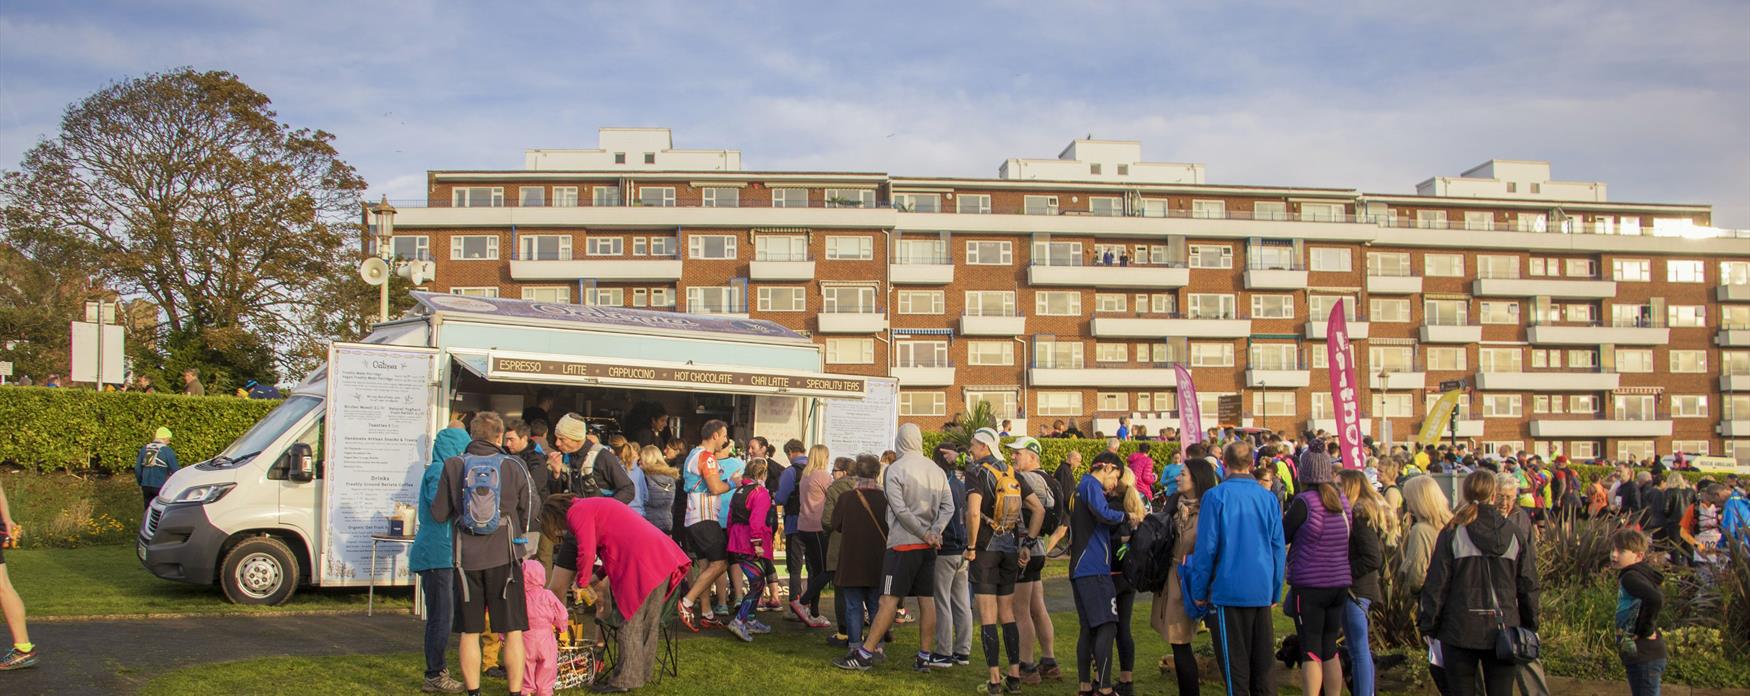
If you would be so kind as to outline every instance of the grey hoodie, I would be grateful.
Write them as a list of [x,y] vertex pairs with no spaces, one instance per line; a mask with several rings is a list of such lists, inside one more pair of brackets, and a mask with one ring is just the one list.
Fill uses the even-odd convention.
[[915,424],[903,424],[898,431],[896,449],[899,456],[887,469],[883,482],[883,488],[888,504],[887,516],[889,525],[888,548],[925,543],[925,536],[941,535],[953,516],[954,504],[948,481],[943,470],[923,453],[921,431]]

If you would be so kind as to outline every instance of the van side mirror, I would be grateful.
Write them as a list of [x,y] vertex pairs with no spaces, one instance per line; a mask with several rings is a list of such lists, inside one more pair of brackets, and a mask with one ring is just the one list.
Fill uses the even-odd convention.
[[288,479],[297,482],[309,482],[315,478],[315,465],[312,446],[306,443],[294,443],[288,453]]

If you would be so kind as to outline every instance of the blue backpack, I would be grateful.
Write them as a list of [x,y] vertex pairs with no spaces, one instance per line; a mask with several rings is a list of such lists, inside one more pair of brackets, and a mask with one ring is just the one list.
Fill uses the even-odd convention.
[[496,455],[462,455],[462,473],[463,490],[462,513],[457,525],[459,530],[475,535],[487,536],[497,532],[504,520],[501,508],[501,466],[505,456]]

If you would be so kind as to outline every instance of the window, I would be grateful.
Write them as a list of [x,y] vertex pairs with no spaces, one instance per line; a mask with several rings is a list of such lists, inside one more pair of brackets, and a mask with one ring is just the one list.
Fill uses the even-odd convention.
[[1177,295],[1169,293],[1158,293],[1151,295],[1138,294],[1138,309],[1140,313],[1143,309],[1140,304],[1144,297],[1150,300],[1149,312],[1157,314],[1176,314]]
[[742,286],[696,286],[687,288],[687,311],[691,313],[704,314],[724,314],[745,312],[746,308]]
[[1683,452],[1687,454],[1704,455],[1709,454],[1709,448],[1710,444],[1708,440],[1673,440],[1672,445],[1674,451]]
[[1614,280],[1621,282],[1648,282],[1650,278],[1650,261],[1645,259],[1616,259],[1612,261],[1613,275]]
[[615,152],[614,155],[614,164],[626,164],[626,154],[622,152]]
[[429,237],[424,235],[397,235],[392,238],[391,249],[393,258],[411,260],[432,260]]
[[1278,295],[1252,294],[1252,311],[1251,318],[1256,319],[1291,319],[1294,315],[1294,299],[1292,295]]
[[1595,395],[1570,395],[1568,399],[1568,413],[1575,414],[1596,415],[1599,409],[1599,397]]
[[1650,305],[1618,304],[1611,307],[1612,325],[1622,327],[1645,327],[1652,326],[1652,314]]
[[1533,349],[1530,351],[1531,357],[1531,367],[1535,369],[1550,368],[1559,369],[1562,365],[1562,351],[1557,349]]
[[1697,305],[1668,305],[1668,327],[1702,327],[1706,326],[1705,306]]
[[[1467,420],[1471,419],[1471,399],[1467,395],[1461,397],[1455,410],[1459,420]],[[1424,414],[1431,413],[1435,404],[1442,395],[1439,393],[1429,393],[1425,395],[1425,401]],[[1442,433],[1447,432],[1443,426]],[[1326,394],[1327,401],[1330,394]]]
[[1516,325],[1520,323],[1519,316],[1519,302],[1483,301],[1480,305],[1479,319],[1482,324],[1501,324]]
[[1376,417],[1403,418],[1413,417],[1413,399],[1411,395],[1406,393],[1381,393],[1375,392],[1372,399],[1372,415]]
[[1226,202],[1221,200],[1192,200],[1191,205],[1191,217],[1198,219],[1223,219],[1227,218],[1226,207]]
[[1720,328],[1726,330],[1741,330],[1750,329],[1750,305],[1719,305],[1720,315]]
[[1117,164],[1116,167],[1118,176],[1129,176],[1129,164]]
[[1255,370],[1296,370],[1301,369],[1296,344],[1274,344],[1256,343],[1251,346],[1248,362],[1248,368]]
[[[572,256],[572,238],[568,235],[525,235],[519,237],[519,258],[523,260],[570,260]],[[613,255],[620,254],[620,238],[590,239],[592,254],[595,242],[613,242]]]
[[808,188],[776,188],[771,190],[773,208],[803,208],[808,207]]
[[459,235],[450,238],[451,245],[450,260],[497,260],[499,256],[499,237],[495,235]]
[[945,312],[944,292],[940,290],[903,290],[898,292],[899,308],[899,314],[928,315],[939,315]]
[[733,259],[737,257],[737,238],[732,235],[699,235],[695,234],[688,237],[689,245],[688,257],[694,259]]
[[1067,392],[1039,391],[1038,396],[1038,404],[1037,413],[1041,416],[1077,416],[1082,415],[1082,392]]
[[1429,325],[1436,326],[1463,326],[1468,325],[1468,302],[1464,300],[1425,300],[1424,307],[1424,322]]
[[1215,294],[1193,293],[1188,295],[1188,302],[1189,318],[1196,319],[1232,319],[1236,318],[1235,296],[1231,294]]
[[1707,350],[1669,350],[1669,372],[1674,373],[1707,373]]
[[1014,341],[967,341],[968,364],[976,366],[1011,366],[1015,364]]
[[1128,413],[1130,409],[1130,394],[1126,392],[1098,392],[1097,397],[1097,410],[1103,412],[1111,412]]
[[1349,249],[1325,247],[1309,247],[1310,270],[1324,272],[1340,272],[1347,273],[1352,271],[1352,263],[1353,255]]
[[545,205],[545,188],[537,186],[530,187],[526,186],[524,187],[519,187],[519,206],[526,207],[541,207]]
[[848,313],[869,314],[876,313],[875,288],[870,286],[828,286],[821,289],[823,298],[822,313]]
[[1668,283],[1705,283],[1703,265],[1703,261],[1697,260],[1680,260],[1672,259],[1666,261]]
[[1090,213],[1095,216],[1123,216],[1123,211],[1122,199],[1118,197],[1090,197],[1088,200]]
[[1084,347],[1080,341],[1065,341],[1041,340],[1035,343],[1034,350],[1035,367],[1053,369],[1080,369],[1084,367]]
[[1721,375],[1750,375],[1750,351],[1731,351],[1721,350]]
[[1297,415],[1295,392],[1291,391],[1259,391],[1253,393],[1252,415],[1257,417],[1280,416],[1292,416]]
[[1191,245],[1189,262],[1190,268],[1217,269],[1231,269],[1233,265],[1233,247],[1224,245]]
[[1597,321],[1597,314],[1596,309],[1593,305],[1575,304],[1569,304],[1564,307],[1566,321],[1577,323],[1591,323]]
[[1234,345],[1230,343],[1195,342],[1190,344],[1190,362],[1192,367],[1232,367],[1234,359]]
[[826,349],[825,362],[829,364],[874,364],[873,349],[874,340],[870,338],[828,338],[826,342]]
[[985,403],[989,404],[994,417],[998,419],[1013,418],[1017,417],[1017,397],[1014,391],[981,391],[967,390],[965,394],[966,407],[969,411],[975,409],[978,403]]
[[1403,277],[1411,275],[1410,254],[1398,252],[1369,252],[1367,256],[1367,275],[1372,276]]
[[639,189],[639,204],[647,207],[675,207],[675,187],[644,187]]
[[1721,416],[1722,420],[1750,420],[1750,394],[1735,393],[1724,395],[1722,402],[1723,407]]
[[583,296],[587,304],[598,306],[624,306],[624,293],[622,288],[595,288],[586,291]]
[[1621,373],[1650,373],[1654,371],[1653,364],[1653,349],[1637,349],[1617,348],[1614,352],[1616,370]]
[[554,287],[524,287],[521,291],[522,300],[564,304],[570,302],[570,288],[562,286]]
[[1136,407],[1138,411],[1149,412],[1171,412],[1177,410],[1176,393],[1172,392],[1137,392],[1136,397]]
[[764,312],[800,312],[806,310],[805,290],[801,287],[759,287],[757,291],[757,310]]
[[1560,276],[1560,261],[1553,259],[1547,259],[1539,257],[1533,257],[1528,260],[1529,264],[1529,268],[1528,275],[1533,277]]
[[1288,220],[1286,202],[1268,202],[1261,201],[1253,203],[1253,220]]
[[674,303],[674,291],[670,288],[656,288],[652,289],[634,288],[632,307],[648,307],[659,308],[672,307]]
[[1750,261],[1721,261],[1720,266],[1720,284],[1725,285],[1750,285]]
[[702,199],[701,203],[702,207],[711,208],[730,208],[739,207],[739,199],[740,189],[733,187],[706,187],[701,190]]
[[[1594,278],[1596,271],[1596,265],[1592,259],[1566,259],[1565,264],[1566,276],[1574,278]],[[1554,266],[1555,260],[1551,259],[1550,264],[1550,275],[1556,275]]]
[[1008,241],[966,241],[966,264],[971,265],[1012,265],[1012,243]]
[[1477,255],[1477,278],[1492,278],[1515,279],[1520,277],[1520,265],[1518,257],[1512,256],[1490,255]]
[[624,248],[624,239],[619,237],[591,237],[586,240],[586,249],[588,254],[592,256],[618,256],[623,254]]
[[1308,297],[1309,317],[1317,322],[1324,322],[1328,320],[1331,312],[1339,301],[1343,301],[1345,320],[1352,322],[1356,321],[1356,301],[1354,297],[1334,295],[1312,295]]
[[597,186],[592,189],[592,205],[600,207],[605,206],[622,206],[621,192],[619,188],[608,186]]
[[1288,270],[1299,270],[1303,268],[1299,264],[1300,258],[1296,248],[1290,242],[1279,240],[1265,240],[1248,245],[1247,251],[1250,262],[1250,268],[1257,269]]
[[893,262],[897,264],[945,264],[949,263],[946,241],[939,239],[900,239],[896,244]]
[[1425,275],[1432,277],[1463,277],[1465,273],[1464,256],[1456,254],[1425,254],[1423,258]]
[[1097,343],[1095,361],[1099,363],[1127,363],[1130,359],[1130,345],[1126,343]]
[[1321,222],[1345,222],[1345,206],[1340,203],[1302,203],[1301,207],[1302,219],[1306,221]]
[[759,235],[754,238],[756,261],[787,262],[806,261],[808,257],[807,250],[807,237],[800,235]]
[[1614,396],[1615,420],[1642,421],[1658,420],[1655,410],[1655,397],[1651,395],[1638,395],[1618,394]]
[[[1082,253],[1083,245],[1079,242],[1035,242],[1032,247],[1033,265],[1058,266],[1082,266]],[[1118,253],[1113,253],[1115,263]]]
[[1523,372],[1523,351],[1518,348],[1486,348],[1479,348],[1479,365],[1482,372],[1490,373],[1513,372]]
[[553,187],[553,205],[556,207],[577,207],[579,203],[578,187],[574,186],[568,187]]
[[1091,163],[1089,167],[1090,171],[1090,175],[1100,175],[1102,172],[1102,165],[1099,163]]
[[1671,416],[1675,418],[1708,418],[1708,397],[1704,395],[1672,395],[1671,400]]
[[964,315],[969,316],[1016,317],[1016,300],[1014,291],[966,291],[965,296],[965,302]]
[[825,205],[829,208],[874,208],[876,201],[876,191],[872,189],[830,189],[825,189]]
[[[1442,210],[1418,210],[1415,215],[1417,227],[1423,229],[1447,229],[1447,212]],[[1470,219],[1467,214],[1467,225]]]
[[1652,457],[1654,449],[1654,440],[1618,440],[1616,457],[1620,460],[1641,461]]
[[1393,372],[1409,372],[1414,371],[1414,348],[1409,346],[1377,346],[1369,346],[1369,371],[1376,373],[1380,371]]
[[656,158],[656,153],[644,153],[644,164],[655,164]]
[[963,214],[989,214],[991,210],[991,197],[987,194],[957,194],[956,199],[956,212]]
[[893,198],[893,207],[903,212],[934,213],[940,212],[940,196],[936,194],[912,193],[894,193]]
[[499,288],[495,287],[451,287],[450,293],[456,295],[495,298],[500,297]]
[[649,252],[651,256],[668,257],[675,257],[677,248],[677,241],[675,237],[651,237],[649,240]]
[[1517,418],[1522,416],[1522,403],[1521,396],[1517,394],[1504,395],[1500,394],[1482,394],[1483,418]]
[[1121,293],[1095,293],[1095,313],[1123,313],[1128,311],[1128,295]]
[[1570,368],[1576,368],[1591,369],[1596,368],[1598,364],[1596,349],[1570,349],[1567,355],[1567,362]]
[[1370,299],[1370,320],[1374,322],[1399,323],[1406,323],[1410,321],[1410,299]]
[[902,391],[899,395],[899,416],[946,416],[946,398],[944,392],[938,391]]
[[928,368],[948,366],[948,342],[941,340],[931,341],[909,340],[895,341],[896,363],[899,367],[921,367]]
[[1058,215],[1058,196],[1051,196],[1029,195],[1024,197],[1024,214],[1033,215]]
[[1466,349],[1462,347],[1440,346],[1427,346],[1425,350],[1426,368],[1431,371],[1464,371],[1468,369]]
[[504,191],[502,187],[460,187],[452,190],[452,207],[502,207],[504,203],[503,197]]
[[[1547,231],[1548,217],[1546,213],[1530,213],[1522,212],[1517,214],[1516,219],[1517,231],[1524,232],[1542,233]],[[1532,184],[1535,194],[1537,184]]]

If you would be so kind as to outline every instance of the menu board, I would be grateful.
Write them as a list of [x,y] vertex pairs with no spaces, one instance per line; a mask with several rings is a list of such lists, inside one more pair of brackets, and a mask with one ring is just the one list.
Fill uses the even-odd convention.
[[[432,349],[336,343],[330,347],[327,378],[326,431],[320,564],[322,586],[366,585],[371,581],[372,534],[387,534],[396,502],[416,504],[420,479],[431,452],[434,361],[438,353]],[[406,544],[388,543],[378,548],[376,579],[379,584],[411,584]]]
[[821,443],[828,447],[833,457],[867,454],[879,455],[887,450],[895,449],[898,413],[897,409],[898,381],[890,378],[869,377],[862,400],[842,399],[826,399],[822,401]]

